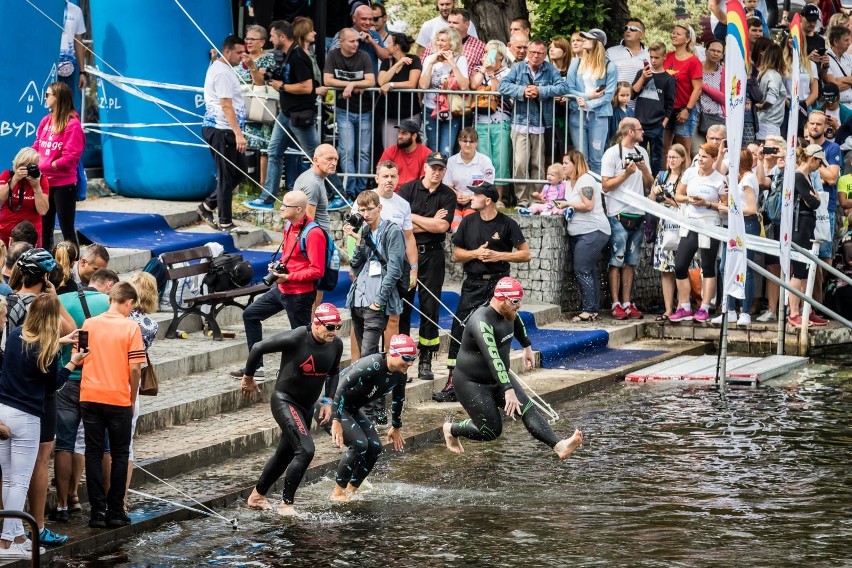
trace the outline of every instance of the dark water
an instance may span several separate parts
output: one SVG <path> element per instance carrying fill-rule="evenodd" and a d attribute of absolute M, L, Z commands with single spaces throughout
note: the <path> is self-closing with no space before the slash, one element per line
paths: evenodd
<path fill-rule="evenodd" d="M 850 469 L 852 371 L 816 366 L 759 389 L 732 389 L 725 398 L 700 385 L 621 385 L 563 405 L 557 429 L 567 433 L 575 423 L 586 432 L 586 443 L 570 460 L 560 464 L 548 449 L 530 438 L 519 422 L 509 425 L 501 439 L 491 444 L 465 443 L 467 452 L 459 458 L 436 446 L 382 462 L 360 501 L 335 507 L 326 500 L 333 484 L 329 479 L 302 488 L 296 498 L 307 514 L 299 520 L 282 520 L 272 513 L 257 514 L 239 506 L 223 514 L 238 517 L 242 530 L 234 534 L 222 521 L 203 519 L 167 525 L 112 553 L 72 560 L 75 566 L 650 566 L 822 567 L 852 565 L 852 475 Z M 849 362 L 845 355 L 834 364 Z"/>

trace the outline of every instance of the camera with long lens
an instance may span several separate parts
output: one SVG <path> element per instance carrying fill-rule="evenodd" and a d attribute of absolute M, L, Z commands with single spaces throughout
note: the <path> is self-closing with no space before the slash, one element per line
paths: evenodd
<path fill-rule="evenodd" d="M 344 222 L 352 227 L 354 232 L 359 232 L 364 223 L 364 219 L 362 215 L 356 211 L 352 211 L 352 212 L 344 216 Z"/>
<path fill-rule="evenodd" d="M 278 50 L 274 50 L 272 53 L 275 63 L 274 67 L 267 70 L 264 74 L 264 81 L 270 81 L 275 80 L 284 81 L 284 74 L 285 52 Z"/>
<path fill-rule="evenodd" d="M 263 283 L 268 286 L 272 286 L 278 279 L 278 275 L 283 274 L 287 274 L 288 270 L 285 264 L 279 261 L 277 261 L 271 265 L 270 269 L 268 274 L 261 279 Z"/>
<path fill-rule="evenodd" d="M 27 176 L 36 179 L 40 178 L 41 174 L 38 164 L 27 164 Z"/>

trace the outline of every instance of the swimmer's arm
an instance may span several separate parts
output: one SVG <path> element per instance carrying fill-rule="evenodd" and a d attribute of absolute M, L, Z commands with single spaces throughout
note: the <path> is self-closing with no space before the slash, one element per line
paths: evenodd
<path fill-rule="evenodd" d="M 395 385 L 392 392 L 391 411 L 391 423 L 392 427 L 399 429 L 402 425 L 401 415 L 404 404 L 406 383 L 405 379 L 403 379 Z"/>
<path fill-rule="evenodd" d="M 524 349 L 531 346 L 531 341 L 528 336 L 525 327 L 525 325 L 520 317 L 516 317 L 514 321 L 514 336 Z"/>
<path fill-rule="evenodd" d="M 297 333 L 292 330 L 287 330 L 274 335 L 255 344 L 250 351 L 245 367 L 245 376 L 253 377 L 262 359 L 263 355 L 273 353 L 281 353 L 285 355 L 295 349 L 298 339 Z"/>

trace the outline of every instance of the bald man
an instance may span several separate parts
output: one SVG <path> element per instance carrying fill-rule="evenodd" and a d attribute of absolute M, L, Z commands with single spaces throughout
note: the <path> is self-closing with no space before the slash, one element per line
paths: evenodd
<path fill-rule="evenodd" d="M 352 18 L 353 24 L 352 28 L 345 28 L 354 30 L 358 38 L 358 50 L 362 51 L 368 55 L 373 66 L 373 72 L 377 77 L 379 68 L 379 60 L 387 59 L 390 55 L 389 51 L 385 48 L 384 44 L 379 34 L 373 27 L 373 19 L 372 8 L 363 4 L 357 8 L 353 13 Z M 340 40 L 342 39 L 339 32 L 332 41 L 331 50 L 340 47 Z"/>
<path fill-rule="evenodd" d="M 294 189 L 303 192 L 307 199 L 306 211 L 308 216 L 312 218 L 327 231 L 330 231 L 330 220 L 328 212 L 327 179 L 336 172 L 339 157 L 336 149 L 331 144 L 321 144 L 316 148 L 312 160 L 312 166 L 297 178 L 294 185 Z"/>

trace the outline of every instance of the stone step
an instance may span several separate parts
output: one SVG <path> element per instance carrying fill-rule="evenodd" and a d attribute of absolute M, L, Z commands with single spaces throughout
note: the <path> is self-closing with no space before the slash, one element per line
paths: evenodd
<path fill-rule="evenodd" d="M 236 249 L 250 249 L 257 246 L 261 246 L 270 244 L 271 240 L 264 228 L 241 222 L 237 222 L 238 229 L 231 233 Z M 177 228 L 177 232 L 186 232 L 208 234 L 219 234 L 217 231 L 205 223 L 195 223 Z"/>

